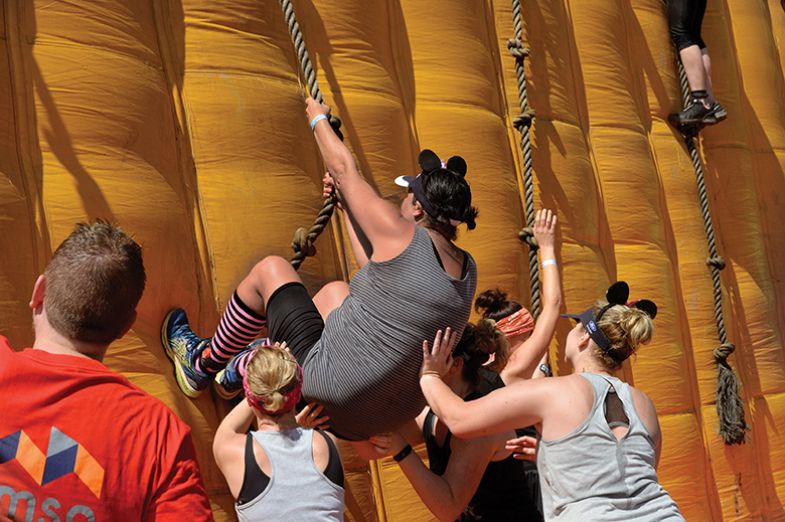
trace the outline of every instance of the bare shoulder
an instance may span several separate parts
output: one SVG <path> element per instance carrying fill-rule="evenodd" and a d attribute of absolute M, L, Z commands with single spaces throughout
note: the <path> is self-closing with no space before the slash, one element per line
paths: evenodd
<path fill-rule="evenodd" d="M 328 440 L 335 446 L 340 456 L 340 453 L 336 439 L 331 433 L 320 430 L 313 430 L 312 443 L 313 460 L 318 469 L 323 471 L 327 468 L 330 458 L 330 447 L 331 445 Z"/>
<path fill-rule="evenodd" d="M 636 412 L 643 422 L 649 432 L 656 440 L 660 435 L 660 431 L 656 409 L 653 402 L 646 393 L 634 387 L 630 386 L 630 388 Z"/>

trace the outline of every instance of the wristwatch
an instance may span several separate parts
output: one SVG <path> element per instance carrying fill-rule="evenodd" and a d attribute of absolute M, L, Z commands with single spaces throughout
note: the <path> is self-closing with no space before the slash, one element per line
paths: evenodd
<path fill-rule="evenodd" d="M 397 454 L 392 457 L 394 461 L 399 462 L 400 462 L 404 459 L 411 453 L 413 449 L 411 445 L 407 444 L 404 448 L 400 450 Z"/>

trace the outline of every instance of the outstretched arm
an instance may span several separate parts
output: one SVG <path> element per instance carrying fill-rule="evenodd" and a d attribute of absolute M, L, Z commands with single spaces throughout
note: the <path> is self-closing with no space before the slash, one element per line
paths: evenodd
<path fill-rule="evenodd" d="M 412 239 L 415 224 L 403 218 L 399 209 L 383 199 L 374 190 L 360 175 L 352 154 L 331 128 L 327 119 L 320 119 L 329 113 L 328 107 L 308 97 L 306 112 L 309 122 L 315 122 L 314 135 L 326 167 L 346 211 L 350 213 L 357 232 L 363 234 L 369 241 L 372 247 L 374 260 L 381 261 L 392 259 L 403 251 Z"/>
<path fill-rule="evenodd" d="M 455 436 L 463 438 L 474 438 L 539 423 L 549 401 L 550 380 L 542 379 L 521 381 L 513 385 L 498 389 L 483 397 L 467 402 L 453 392 L 442 379 L 452 364 L 451 348 L 452 334 L 449 328 L 443 333 L 438 331 L 431 352 L 428 341 L 423 342 L 423 363 L 420 381 L 421 388 L 428 403 L 439 418 Z"/>
<path fill-rule="evenodd" d="M 498 445 L 496 438 L 491 436 L 477 439 L 466 440 L 453 437 L 451 441 L 451 454 L 447 468 L 442 476 L 433 473 L 423 462 L 414 450 L 399 462 L 399 466 L 425 505 L 439 520 L 449 522 L 457 520 L 468 504 L 480 483 L 482 476 Z M 375 437 L 371 440 L 384 455 L 395 455 L 405 447 L 406 441 L 398 434 L 390 434 Z"/>
<path fill-rule="evenodd" d="M 546 353 L 555 330 L 562 304 L 562 293 L 559 272 L 556 262 L 555 231 L 556 232 L 557 217 L 550 209 L 537 210 L 534 227 L 534 235 L 538 243 L 543 276 L 542 295 L 542 309 L 531 335 L 519 346 L 510 348 L 512 353 L 505 367 L 500 373 L 503 381 L 508 385 L 532 377 Z"/>

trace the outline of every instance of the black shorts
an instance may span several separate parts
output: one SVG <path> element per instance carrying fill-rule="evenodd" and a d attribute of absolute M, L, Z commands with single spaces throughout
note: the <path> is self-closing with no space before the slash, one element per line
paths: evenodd
<path fill-rule="evenodd" d="M 270 297 L 267 303 L 267 322 L 269 338 L 273 342 L 286 342 L 288 347 L 300 366 L 304 365 L 305 360 L 310 350 L 320 338 L 324 327 L 324 322 L 312 299 L 303 285 L 298 282 L 290 282 L 279 287 Z"/>

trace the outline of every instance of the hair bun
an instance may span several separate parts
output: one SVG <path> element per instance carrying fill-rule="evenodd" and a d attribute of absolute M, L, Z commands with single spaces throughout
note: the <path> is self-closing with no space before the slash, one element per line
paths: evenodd
<path fill-rule="evenodd" d="M 653 335 L 653 321 L 649 314 L 643 310 L 633 307 L 624 306 L 619 315 L 619 326 L 627 335 L 629 347 L 634 351 L 639 345 L 648 343 L 651 339 Z"/>
<path fill-rule="evenodd" d="M 483 292 L 478 295 L 475 301 L 475 311 L 482 314 L 485 317 L 493 314 L 503 309 L 508 304 L 507 293 L 498 288 L 496 289 L 490 289 Z"/>

